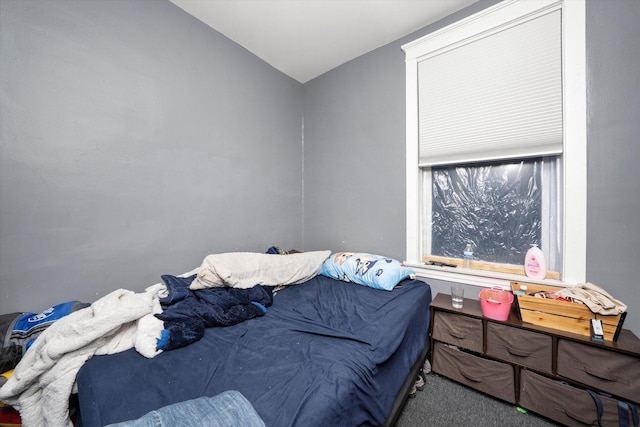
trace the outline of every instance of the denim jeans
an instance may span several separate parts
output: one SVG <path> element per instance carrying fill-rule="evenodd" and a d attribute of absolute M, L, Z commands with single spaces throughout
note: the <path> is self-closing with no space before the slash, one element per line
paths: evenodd
<path fill-rule="evenodd" d="M 213 397 L 204 397 L 173 404 L 150 412 L 138 419 L 109 425 L 108 427 L 167 427 L 190 426 L 225 427 L 264 427 L 265 425 L 248 400 L 239 391 L 226 391 Z"/>

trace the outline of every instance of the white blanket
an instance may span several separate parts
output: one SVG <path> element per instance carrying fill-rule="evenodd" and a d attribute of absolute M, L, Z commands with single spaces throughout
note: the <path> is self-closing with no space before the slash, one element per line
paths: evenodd
<path fill-rule="evenodd" d="M 216 287 L 250 288 L 256 285 L 271 286 L 300 284 L 312 278 L 319 272 L 323 263 L 330 255 L 332 251 L 322 251 L 308 252 L 285 255 L 279 255 L 244 252 L 213 254 L 206 257 L 199 269 L 198 275 L 190 285 L 190 289 L 195 290 Z"/>
<path fill-rule="evenodd" d="M 117 290 L 94 302 L 91 306 L 73 313 L 57 321 L 42 333 L 25 354 L 7 383 L 0 388 L 0 400 L 13 406 L 19 411 L 24 427 L 49 426 L 72 426 L 68 410 L 68 400 L 74 389 L 76 375 L 83 363 L 94 355 L 117 353 L 133 347 L 146 357 L 152 357 L 159 353 L 156 349 L 156 343 L 164 324 L 152 315 L 161 311 L 158 293 L 167 289 L 159 284 L 147 288 L 143 294 L 121 289 Z"/>

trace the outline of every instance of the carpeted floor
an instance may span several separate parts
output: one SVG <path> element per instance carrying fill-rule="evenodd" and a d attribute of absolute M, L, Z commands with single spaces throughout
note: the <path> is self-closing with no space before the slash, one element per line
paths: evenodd
<path fill-rule="evenodd" d="M 531 412 L 525 413 L 519 412 L 516 406 L 491 397 L 438 375 L 431 373 L 426 375 L 424 390 L 416 392 L 415 397 L 409 398 L 405 407 L 395 427 L 416 427 L 420 426 L 437 427 L 453 426 L 458 427 L 472 426 L 493 427 L 548 427 L 558 425 Z"/>

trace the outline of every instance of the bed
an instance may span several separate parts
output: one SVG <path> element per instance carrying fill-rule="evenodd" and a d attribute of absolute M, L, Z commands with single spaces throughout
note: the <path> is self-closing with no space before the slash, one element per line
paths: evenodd
<path fill-rule="evenodd" d="M 223 415 L 225 405 L 234 405 L 237 419 L 245 425 L 288 426 L 329 426 L 394 425 L 429 351 L 430 287 L 422 281 L 412 280 L 413 271 L 392 258 L 363 253 L 321 251 L 286 254 L 269 251 L 265 254 L 251 253 L 209 254 L 198 268 L 178 276 L 162 275 L 162 282 L 149 286 L 142 293 L 120 288 L 51 322 L 33 338 L 8 379 L 0 387 L 0 401 L 18 410 L 24 424 L 34 427 L 57 425 L 94 427 L 135 420 L 149 414 L 168 413 L 174 409 L 211 416 Z M 210 425 L 185 421 L 184 425 Z"/>
<path fill-rule="evenodd" d="M 203 396 L 214 396 L 229 390 L 237 390 L 247 399 L 267 426 L 333 426 L 392 425 L 398 417 L 409 390 L 428 352 L 429 308 L 431 293 L 429 286 L 421 281 L 405 279 L 390 292 L 318 275 L 307 281 L 279 290 L 264 315 L 227 327 L 207 328 L 202 338 L 187 346 L 164 352 L 152 358 L 145 358 L 133 349 L 111 355 L 95 356 L 84 364 L 77 375 L 79 411 L 76 425 L 86 427 L 101 426 L 138 418 L 152 410 Z"/>

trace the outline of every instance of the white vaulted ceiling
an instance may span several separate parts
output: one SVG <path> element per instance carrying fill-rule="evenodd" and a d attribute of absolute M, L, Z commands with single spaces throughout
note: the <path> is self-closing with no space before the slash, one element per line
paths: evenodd
<path fill-rule="evenodd" d="M 171 2 L 248 50 L 282 72 L 303 83 L 350 60 L 411 33 L 475 2 L 477 0 L 170 0 Z"/>

